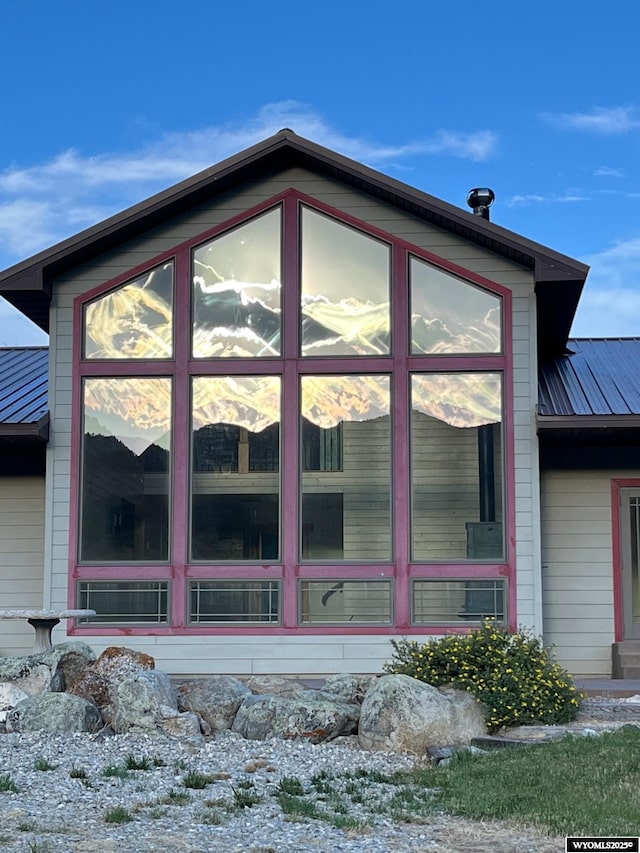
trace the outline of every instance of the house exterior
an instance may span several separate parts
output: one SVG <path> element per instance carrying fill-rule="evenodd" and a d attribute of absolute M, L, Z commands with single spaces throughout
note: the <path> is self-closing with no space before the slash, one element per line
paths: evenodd
<path fill-rule="evenodd" d="M 395 636 L 423 639 L 481 623 L 486 617 L 531 629 L 556 645 L 559 660 L 577 675 L 603 676 L 612 673 L 612 644 L 634 638 L 638 579 L 635 522 L 640 486 L 636 439 L 640 399 L 629 362 L 639 350 L 637 341 L 568 341 L 569 330 L 588 271 L 585 265 L 285 131 L 1 273 L 0 293 L 50 334 L 46 403 L 32 387 L 44 378 L 44 350 L 0 350 L 0 402 L 0 449 L 0 607 L 92 607 L 97 617 L 59 625 L 55 639 L 81 638 L 97 649 L 119 643 L 152 654 L 162 670 L 180 674 L 235 673 L 318 674 L 379 671 Z M 28 652 L 31 630 L 0 622 L 0 654 Z"/>

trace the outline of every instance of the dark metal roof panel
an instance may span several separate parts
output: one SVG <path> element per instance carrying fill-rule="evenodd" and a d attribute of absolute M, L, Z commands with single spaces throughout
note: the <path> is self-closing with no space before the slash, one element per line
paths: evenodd
<path fill-rule="evenodd" d="M 539 415 L 544 416 L 583 416 L 640 415 L 640 338 L 594 339 L 569 339 L 566 354 L 553 359 L 545 360 L 541 363 L 539 379 Z"/>
<path fill-rule="evenodd" d="M 48 379 L 48 347 L 11 347 L 0 349 L 0 427 L 36 424 L 46 417 L 48 409 L 47 385 Z"/>

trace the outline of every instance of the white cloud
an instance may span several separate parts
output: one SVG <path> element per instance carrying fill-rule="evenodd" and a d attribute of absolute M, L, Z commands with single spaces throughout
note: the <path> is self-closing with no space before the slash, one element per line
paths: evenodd
<path fill-rule="evenodd" d="M 575 191 L 567 191 L 562 194 L 539 195 L 541 194 L 527 194 L 515 195 L 506 200 L 506 205 L 509 207 L 523 206 L 533 204 L 544 204 L 574 202 L 588 201 L 589 197 L 583 195 Z"/>
<path fill-rule="evenodd" d="M 348 156 L 375 166 L 422 155 L 447 156 L 477 161 L 486 159 L 496 150 L 497 136 L 488 130 L 465 133 L 440 129 L 428 138 L 395 145 L 385 145 L 341 133 L 310 108 L 294 100 L 266 105 L 245 123 L 209 127 L 194 131 L 164 134 L 139 150 L 122 154 L 99 153 L 89 157 L 74 149 L 59 153 L 48 162 L 27 166 L 13 165 L 0 174 L 0 267 L 45 247 L 112 214 L 273 134 L 284 127 Z"/>
<path fill-rule="evenodd" d="M 590 255 L 584 260 L 590 265 L 591 269 L 572 331 L 573 336 L 640 336 L 640 237 L 619 243 L 601 252 Z"/>
<path fill-rule="evenodd" d="M 588 112 L 564 113 L 540 113 L 540 118 L 560 128 L 591 131 L 603 134 L 610 134 L 623 133 L 640 126 L 640 120 L 637 115 L 637 109 L 633 106 L 604 108 L 600 107 L 594 107 Z"/>
<path fill-rule="evenodd" d="M 622 178 L 626 176 L 623 171 L 619 169 L 603 165 L 596 169 L 593 174 L 597 177 L 601 176 L 610 177 L 617 177 Z"/>

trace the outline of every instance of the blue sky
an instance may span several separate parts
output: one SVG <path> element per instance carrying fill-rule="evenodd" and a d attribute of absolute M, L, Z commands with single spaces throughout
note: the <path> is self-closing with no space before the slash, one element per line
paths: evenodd
<path fill-rule="evenodd" d="M 2 4 L 3 49 L 0 53 L 2 129 L 0 133 L 0 270 L 285 127 L 465 209 L 466 193 L 473 186 L 491 186 L 496 194 L 493 221 L 591 265 L 592 269 L 572 333 L 581 336 L 640 336 L 640 93 L 637 52 L 640 6 L 633 0 L 580 3 L 457 0 L 457 4 L 418 0 L 310 3 L 248 0 L 228 4 L 190 0 L 177 4 L 158 0 L 64 1 L 27 0 Z M 45 344 L 46 336 L 0 301 L 0 345 Z"/>

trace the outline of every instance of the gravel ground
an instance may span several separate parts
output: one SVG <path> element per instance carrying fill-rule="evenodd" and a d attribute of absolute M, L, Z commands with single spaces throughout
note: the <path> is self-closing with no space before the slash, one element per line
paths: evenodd
<path fill-rule="evenodd" d="M 340 829 L 323 820 L 293 820 L 284 815 L 274 795 L 282 778 L 296 776 L 309 791 L 311 778 L 322 771 L 334 775 L 353 772 L 360 768 L 388 773 L 413 767 L 413 760 L 407 756 L 362 751 L 351 738 L 340 744 L 313 745 L 305 742 L 277 740 L 249 741 L 226 731 L 198 746 L 169 739 L 139 735 L 105 737 L 85 735 L 54 736 L 43 734 L 0 734 L 0 851 L 111 853 L 147 853 L 154 850 L 169 853 L 304 853 L 323 850 L 327 853 L 417 853 L 421 851 L 449 851 L 453 853 L 550 853 L 564 848 L 563 842 L 498 824 L 477 823 L 443 815 L 428 816 L 423 823 L 397 823 L 388 814 L 388 804 L 396 788 L 382 785 L 360 789 L 362 803 L 349 802 L 348 817 L 367 819 L 369 826 Z M 184 787 L 190 771 L 216 777 L 201 790 Z M 123 823 L 107 823 L 106 814 L 118 807 L 127 810 L 133 820 Z M 110 776 L 132 758 L 141 763 L 146 758 L 150 767 Z M 237 799 L 248 795 L 261 801 L 238 808 Z M 329 782 L 342 798 L 345 783 Z M 11 781 L 18 791 L 4 790 Z"/>
<path fill-rule="evenodd" d="M 564 848 L 564 839 L 545 837 L 531 828 L 472 821 L 435 813 L 411 824 L 391 818 L 390 800 L 398 788 L 355 781 L 358 798 L 349 797 L 348 781 L 326 780 L 337 800 L 318 800 L 317 806 L 334 816 L 360 820 L 360 825 L 340 829 L 327 820 L 287 817 L 275 797 L 283 780 L 296 777 L 302 784 L 307 802 L 315 796 L 311 778 L 323 773 L 336 777 L 362 769 L 387 773 L 414 768 L 414 757 L 360 750 L 354 737 L 323 745 L 281 740 L 249 741 L 227 731 L 196 745 L 158 736 L 133 735 L 105 736 L 0 733 L 0 852 L 65 853 L 243 853 L 417 853 L 424 850 L 445 853 L 554 853 Z M 586 701 L 577 722 L 561 729 L 590 734 L 631 722 L 640 725 L 640 696 L 621 701 L 596 699 Z M 525 727 L 511 732 L 512 736 L 535 740 L 563 734 L 554 727 Z M 202 790 L 184 786 L 192 772 L 211 777 Z M 107 822 L 110 811 L 124 808 L 132 820 L 121 823 Z M 122 771 L 127 762 L 148 767 Z M 240 807 L 237 801 L 249 797 L 252 803 Z M 347 807 L 342 816 L 336 801 Z"/>

